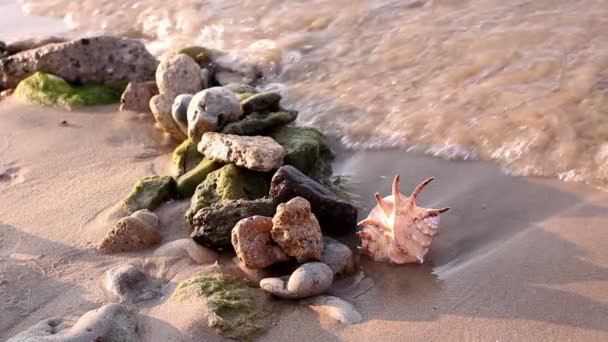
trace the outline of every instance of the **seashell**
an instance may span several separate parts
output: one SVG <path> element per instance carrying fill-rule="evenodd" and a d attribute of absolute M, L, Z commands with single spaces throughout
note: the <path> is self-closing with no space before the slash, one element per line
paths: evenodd
<path fill-rule="evenodd" d="M 360 252 L 367 255 L 373 260 L 383 262 L 387 261 L 397 264 L 402 264 L 415 262 L 422 263 L 431 243 L 433 237 L 436 233 L 440 220 L 439 215 L 450 208 L 433 209 L 418 207 L 415 203 L 416 198 L 425 186 L 431 182 L 433 178 L 427 179 L 417 186 L 409 197 L 399 193 L 399 176 L 396 176 L 393 183 L 392 195 L 382 198 L 377 192 L 375 195 L 378 205 L 372 209 L 368 217 L 359 223 L 363 229 L 357 233 L 361 240 Z"/>

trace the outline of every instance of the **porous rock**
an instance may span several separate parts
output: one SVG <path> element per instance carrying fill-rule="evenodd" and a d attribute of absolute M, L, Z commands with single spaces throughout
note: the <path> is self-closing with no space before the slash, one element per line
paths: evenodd
<path fill-rule="evenodd" d="M 199 141 L 202 135 L 206 132 L 212 132 L 221 129 L 228 123 L 236 121 L 241 117 L 242 113 L 240 104 L 235 94 L 228 89 L 221 87 L 212 87 L 195 94 L 189 104 L 187 112 L 188 124 L 188 137 L 195 142 Z"/>
<path fill-rule="evenodd" d="M 260 281 L 260 287 L 264 290 L 280 298 L 293 299 L 298 299 L 318 295 L 327 291 L 331 286 L 333 279 L 333 273 L 329 266 L 319 262 L 311 262 L 302 265 L 298 268 L 289 276 L 277 278 L 266 278 Z"/>
<path fill-rule="evenodd" d="M 285 154 L 284 148 L 271 138 L 262 136 L 240 136 L 236 135 L 211 132 L 206 132 L 202 137 L 198 145 L 198 150 L 208 158 L 219 161 L 229 163 L 233 163 L 251 170 L 265 172 L 277 169 L 283 164 L 283 158 Z"/>
<path fill-rule="evenodd" d="M 263 198 L 254 200 L 241 199 L 231 200 L 222 200 L 208 207 L 202 208 L 194 215 L 192 224 L 193 230 L 191 238 L 201 245 L 217 249 L 222 248 L 231 247 L 231 233 L 236 224 L 243 219 L 257 215 L 264 216 L 273 216 L 277 206 L 271 198 Z"/>
<path fill-rule="evenodd" d="M 255 112 L 260 113 L 267 113 L 277 111 L 279 110 L 279 103 L 282 98 L 280 94 L 272 92 L 263 93 L 255 94 L 251 96 L 244 100 L 241 104 L 242 109 L 244 114 L 247 115 Z"/>
<path fill-rule="evenodd" d="M 188 137 L 184 134 L 173 118 L 171 112 L 173 99 L 163 94 L 153 96 L 150 100 L 150 109 L 156 121 L 162 130 L 177 141 L 182 141 Z"/>
<path fill-rule="evenodd" d="M 145 209 L 142 209 L 132 214 L 117 221 L 112 230 L 102 239 L 97 248 L 103 254 L 107 254 L 136 251 L 145 249 L 159 243 L 162 238 L 157 229 L 158 225 L 158 217 L 153 213 Z"/>
<path fill-rule="evenodd" d="M 121 97 L 120 101 L 121 103 L 119 111 L 129 111 L 145 113 L 151 112 L 149 103 L 152 97 L 160 93 L 155 81 L 149 81 L 147 82 L 130 82 L 127 86 Z"/>
<path fill-rule="evenodd" d="M 161 176 L 156 175 L 152 176 L 147 176 L 139 180 L 135 185 L 127 197 L 121 202 L 123 207 L 128 213 L 132 213 L 141 209 L 147 209 L 152 210 L 159 206 L 164 201 L 170 198 L 170 195 L 175 185 L 173 178 L 169 176 Z"/>
<path fill-rule="evenodd" d="M 241 220 L 235 225 L 232 231 L 232 244 L 236 252 L 238 259 L 247 267 L 253 269 L 262 269 L 279 262 L 289 261 L 289 257 L 280 247 L 273 243 L 270 234 L 272 227 L 272 218 L 263 216 L 252 216 Z"/>
<path fill-rule="evenodd" d="M 324 246 L 321 258 L 321 262 L 327 264 L 332 270 L 335 276 L 339 276 L 353 273 L 355 270 L 355 257 L 353 252 L 349 247 L 334 239 L 327 237 L 323 237 L 323 242 Z"/>
<path fill-rule="evenodd" d="M 175 99 L 173 103 L 171 113 L 173 119 L 180 128 L 184 134 L 188 134 L 188 128 L 187 111 L 189 104 L 192 99 L 193 95 L 189 94 L 179 94 Z"/>
<path fill-rule="evenodd" d="M 362 321 L 361 315 L 351 303 L 337 297 L 324 295 L 303 299 L 302 304 L 307 305 L 313 310 L 336 320 L 344 324 L 350 325 L 358 323 Z"/>
<path fill-rule="evenodd" d="M 219 169 L 208 174 L 204 181 L 198 185 L 191 199 L 191 204 L 186 213 L 186 218 L 188 223 L 192 224 L 193 216 L 201 209 L 222 200 L 233 199 L 248 199 L 252 200 L 266 196 L 268 192 L 269 183 L 267 174 L 253 171 L 241 168 L 233 164 L 227 164 Z"/>
<path fill-rule="evenodd" d="M 135 266 L 130 264 L 113 267 L 104 273 L 104 285 L 106 289 L 119 298 L 121 303 L 127 303 L 132 304 L 155 299 L 162 296 L 159 285 L 149 278 L 147 274 Z"/>
<path fill-rule="evenodd" d="M 308 177 L 294 167 L 289 165 L 284 165 L 274 175 L 271 182 L 270 194 L 277 202 L 286 202 L 295 197 L 302 197 L 308 200 L 313 212 L 318 220 L 324 232 L 330 234 L 343 234 L 355 231 L 357 220 L 357 209 L 351 204 L 340 199 L 333 193 L 317 182 Z"/>
<path fill-rule="evenodd" d="M 272 227 L 271 234 L 272 238 L 283 250 L 288 255 L 296 258 L 300 263 L 312 260 L 320 260 L 323 249 L 323 243 L 321 229 L 317 220 L 311 211 L 310 205 L 308 201 L 301 197 L 296 197 L 287 202 L 278 205 L 276 213 L 272 219 Z"/>
<path fill-rule="evenodd" d="M 284 164 L 294 166 L 303 173 L 316 180 L 331 175 L 331 161 L 333 158 L 333 153 L 328 143 L 323 135 L 316 128 L 287 126 L 281 126 L 268 134 L 286 149 L 286 155 L 284 159 Z"/>
<path fill-rule="evenodd" d="M 7 342 L 85 342 L 98 341 L 131 342 L 139 341 L 137 323 L 136 319 L 131 315 L 125 307 L 120 304 L 112 303 L 86 313 L 70 328 L 62 329 L 64 325 L 64 319 L 60 318 L 47 319 L 40 322 L 23 332 L 7 340 Z"/>
<path fill-rule="evenodd" d="M 200 67 L 190 56 L 183 54 L 177 54 L 162 60 L 158 66 L 155 76 L 160 93 L 168 97 L 172 101 L 177 95 L 184 94 L 193 94 L 203 90 L 203 81 Z"/>
<path fill-rule="evenodd" d="M 265 114 L 254 113 L 247 116 L 241 121 L 231 123 L 225 126 L 221 133 L 239 135 L 249 135 L 264 134 L 262 133 L 280 126 L 286 125 L 296 120 L 297 116 L 297 112 L 293 111 L 282 111 L 280 112 L 276 112 Z"/>
<path fill-rule="evenodd" d="M 50 44 L 17 53 L 0 60 L 0 88 L 13 88 L 23 79 L 38 71 L 52 74 L 71 82 L 124 86 L 131 81 L 141 82 L 153 80 L 158 61 L 147 51 L 143 43 L 139 40 L 107 36 L 77 39 L 69 42 Z"/>

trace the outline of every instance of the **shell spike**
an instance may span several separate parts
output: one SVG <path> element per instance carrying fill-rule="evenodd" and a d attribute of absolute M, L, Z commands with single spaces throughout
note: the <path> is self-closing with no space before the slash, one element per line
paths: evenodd
<path fill-rule="evenodd" d="M 384 201 L 384 199 L 379 195 L 381 194 L 377 193 L 375 194 L 375 198 L 379 206 L 382 210 L 386 216 L 390 215 L 391 211 L 390 205 Z"/>
<path fill-rule="evenodd" d="M 436 209 L 432 209 L 428 210 L 429 217 L 430 216 L 436 216 L 449 210 L 451 208 L 447 207 L 446 208 Z"/>
<path fill-rule="evenodd" d="M 425 180 L 416 187 L 413 191 L 410 197 L 413 203 L 415 201 L 417 197 L 424 188 L 433 180 L 434 180 L 434 176 L 430 178 Z"/>

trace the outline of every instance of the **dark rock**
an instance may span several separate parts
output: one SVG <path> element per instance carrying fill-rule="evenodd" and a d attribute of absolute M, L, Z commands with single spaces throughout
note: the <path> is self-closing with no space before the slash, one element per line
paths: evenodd
<path fill-rule="evenodd" d="M 244 100 L 241 104 L 243 112 L 246 115 L 256 112 L 259 113 L 267 113 L 277 111 L 279 110 L 279 103 L 281 99 L 281 95 L 277 93 L 270 92 L 268 93 L 262 93 L 251 96 Z"/>
<path fill-rule="evenodd" d="M 253 113 L 245 117 L 243 120 L 226 125 L 222 131 L 222 133 L 240 135 L 255 135 L 271 129 L 291 123 L 297 118 L 297 112 L 277 112 L 266 114 Z"/>
<path fill-rule="evenodd" d="M 151 98 L 160 93 L 155 81 L 149 81 L 147 82 L 130 82 L 127 86 L 121 97 L 120 102 L 121 102 L 120 111 L 131 111 L 143 113 L 149 113 L 151 112 L 149 103 Z"/>
<path fill-rule="evenodd" d="M 319 222 L 324 233 L 331 234 L 343 234 L 355 231 L 357 223 L 357 209 L 351 204 L 340 199 L 333 193 L 317 182 L 305 175 L 293 166 L 288 165 L 284 165 L 276 172 L 271 181 L 270 195 L 281 204 L 299 196 L 305 198 L 310 202 L 312 210 Z"/>
<path fill-rule="evenodd" d="M 8 56 L 9 54 L 6 44 L 2 41 L 0 41 L 0 58 L 3 58 Z"/>
<path fill-rule="evenodd" d="M 204 246 L 215 248 L 225 248 L 231 246 L 231 232 L 235 225 L 242 219 L 257 215 L 273 217 L 277 206 L 271 198 L 263 198 L 255 200 L 238 199 L 236 200 L 224 200 L 207 207 L 200 209 L 193 217 L 193 230 L 191 237 L 198 243 Z"/>
<path fill-rule="evenodd" d="M 313 128 L 308 128 L 285 126 L 272 131 L 269 135 L 285 148 L 287 154 L 284 159 L 284 163 L 295 167 L 305 174 L 316 180 L 319 180 L 331 175 L 331 161 L 333 158 L 333 154 L 329 145 L 324 136 L 317 130 Z"/>
<path fill-rule="evenodd" d="M 71 82 L 124 86 L 131 81 L 140 82 L 153 80 L 158 61 L 146 49 L 141 41 L 108 36 L 99 36 L 86 39 L 80 39 L 63 43 L 48 44 L 34 49 L 23 51 L 0 60 L 0 88 L 9 88 L 14 87 L 23 79 L 38 71 L 49 73 L 60 77 Z"/>

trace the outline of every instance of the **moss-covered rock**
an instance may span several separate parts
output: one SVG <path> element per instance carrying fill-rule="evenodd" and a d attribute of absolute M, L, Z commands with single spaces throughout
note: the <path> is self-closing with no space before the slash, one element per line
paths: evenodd
<path fill-rule="evenodd" d="M 236 93 L 239 101 L 241 103 L 254 95 L 253 93 Z"/>
<path fill-rule="evenodd" d="M 265 93 L 256 94 L 245 99 L 241 103 L 242 110 L 245 115 L 250 114 L 255 112 L 260 113 L 267 113 L 279 110 L 279 103 L 282 98 L 280 94 L 272 92 Z"/>
<path fill-rule="evenodd" d="M 211 51 L 205 47 L 197 46 L 189 46 L 178 50 L 178 53 L 185 54 L 190 57 L 200 65 L 198 66 L 204 67 L 212 62 L 211 55 Z"/>
<path fill-rule="evenodd" d="M 254 113 L 246 116 L 243 120 L 226 125 L 222 131 L 222 133 L 240 135 L 254 135 L 281 126 L 286 125 L 294 121 L 297 117 L 297 112 L 293 111 L 283 111 L 281 112 L 277 112 L 266 114 Z"/>
<path fill-rule="evenodd" d="M 53 75 L 41 72 L 37 72 L 21 81 L 16 88 L 14 96 L 25 101 L 45 105 L 59 105 L 67 107 L 90 106 L 111 104 L 120 102 L 121 94 L 124 89 L 121 87 L 116 87 L 101 85 L 73 85 L 58 77 Z"/>
<path fill-rule="evenodd" d="M 267 295 L 261 290 L 252 288 L 239 281 L 221 274 L 212 274 L 193 278 L 179 283 L 172 296 L 173 299 L 182 300 L 193 294 L 204 298 L 208 305 L 208 323 L 210 327 L 215 329 L 217 333 L 225 337 L 242 341 L 248 341 L 268 330 L 271 326 L 270 313 L 270 306 Z"/>
<path fill-rule="evenodd" d="M 260 172 L 253 171 L 238 167 L 233 164 L 227 164 L 219 169 L 208 174 L 205 180 L 198 185 L 191 200 L 191 204 L 186 213 L 186 218 L 188 223 L 192 224 L 192 218 L 200 209 L 222 200 L 229 199 L 238 199 L 242 198 L 251 200 L 263 197 L 268 194 L 269 186 L 269 174 Z"/>
<path fill-rule="evenodd" d="M 172 159 L 172 166 L 173 172 L 177 178 L 184 174 L 196 167 L 203 159 L 205 157 L 199 152 L 198 152 L 196 144 L 189 139 L 185 139 L 173 152 Z"/>
<path fill-rule="evenodd" d="M 323 135 L 317 130 L 313 128 L 293 127 L 286 126 L 275 130 L 269 134 L 273 138 L 286 149 L 287 154 L 284 159 L 284 164 L 292 165 L 308 176 L 316 180 L 325 178 L 331 175 L 331 161 L 333 158 L 333 154 L 327 141 Z"/>
<path fill-rule="evenodd" d="M 132 213 L 141 209 L 145 209 L 152 210 L 159 206 L 162 202 L 170 198 L 174 188 L 175 182 L 173 178 L 169 176 L 161 176 L 156 175 L 145 177 L 138 181 L 129 194 L 122 202 L 122 206 L 127 212 Z"/>
<path fill-rule="evenodd" d="M 181 176 L 177 179 L 176 184 L 176 192 L 179 196 L 184 198 L 192 195 L 199 184 L 204 181 L 208 174 L 220 168 L 224 164 L 205 158 L 200 161 L 198 165 Z"/>

